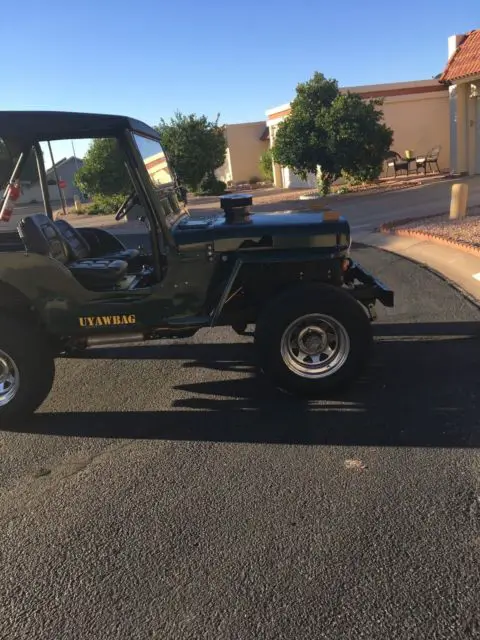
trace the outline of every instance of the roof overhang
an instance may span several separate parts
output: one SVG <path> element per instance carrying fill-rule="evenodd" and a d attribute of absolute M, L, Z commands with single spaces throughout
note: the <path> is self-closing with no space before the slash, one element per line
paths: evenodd
<path fill-rule="evenodd" d="M 448 85 L 465 83 L 471 81 L 471 78 L 480 78 L 480 30 L 477 29 L 465 34 L 458 43 L 456 48 L 451 55 L 444 70 L 441 75 L 440 81 Z"/>
<path fill-rule="evenodd" d="M 366 100 L 378 98 L 395 99 L 418 94 L 428 94 L 446 91 L 446 87 L 441 83 L 439 79 L 429 79 L 425 80 L 420 80 L 404 82 L 342 87 L 339 88 L 340 93 L 357 93 Z M 291 103 L 287 103 L 274 108 L 270 109 L 265 112 L 268 125 L 272 126 L 280 122 L 289 115 L 291 108 Z"/>
<path fill-rule="evenodd" d="M 444 84 L 447 86 L 452 86 L 462 84 L 466 84 L 480 82 L 480 72 L 477 74 L 460 77 L 448 80 L 442 80 L 442 84 Z"/>

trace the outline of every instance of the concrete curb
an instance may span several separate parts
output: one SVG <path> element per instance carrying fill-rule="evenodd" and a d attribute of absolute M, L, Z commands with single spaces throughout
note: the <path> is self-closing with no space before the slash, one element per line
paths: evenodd
<path fill-rule="evenodd" d="M 438 245 L 448 246 L 449 247 L 475 256 L 480 258 L 480 247 L 471 245 L 467 243 L 460 241 L 451 240 L 435 234 L 408 229 L 397 228 L 395 225 L 402 224 L 407 224 L 408 222 L 401 223 L 397 221 L 393 223 L 387 223 L 381 226 L 379 229 L 380 233 L 399 236 L 408 237 L 431 242 Z M 433 218 L 443 214 L 435 214 L 424 218 L 424 220 Z"/>
<path fill-rule="evenodd" d="M 356 191 L 345 193 L 332 193 L 325 196 L 318 196 L 319 199 L 341 201 L 355 198 L 356 197 L 372 197 L 378 195 L 394 194 L 400 192 L 417 189 L 444 181 L 453 179 L 449 177 L 440 177 L 427 182 L 421 182 L 397 186 L 393 188 L 381 187 L 374 189 L 367 189 L 363 191 Z M 297 200 L 304 200 L 308 201 L 312 196 L 308 193 L 314 193 L 314 189 L 312 191 L 297 198 Z"/>

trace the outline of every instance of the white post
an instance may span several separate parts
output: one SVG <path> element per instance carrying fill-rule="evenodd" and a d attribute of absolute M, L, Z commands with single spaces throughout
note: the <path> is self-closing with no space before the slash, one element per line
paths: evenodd
<path fill-rule="evenodd" d="M 467 216 L 468 194 L 468 184 L 464 183 L 456 183 L 452 185 L 450 211 L 450 219 L 461 219 Z"/>

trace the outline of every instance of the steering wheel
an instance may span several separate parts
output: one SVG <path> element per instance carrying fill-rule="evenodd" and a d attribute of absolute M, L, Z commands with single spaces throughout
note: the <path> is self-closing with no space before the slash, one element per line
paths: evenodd
<path fill-rule="evenodd" d="M 132 207 L 136 204 L 137 198 L 137 193 L 132 193 L 127 196 L 117 211 L 115 215 L 115 221 L 119 221 L 125 217 Z"/>

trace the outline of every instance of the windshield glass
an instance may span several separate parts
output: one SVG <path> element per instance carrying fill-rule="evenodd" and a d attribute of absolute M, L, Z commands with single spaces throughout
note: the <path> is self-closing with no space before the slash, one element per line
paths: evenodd
<path fill-rule="evenodd" d="M 165 185 L 173 183 L 173 177 L 168 167 L 164 152 L 159 141 L 134 133 L 133 136 L 146 167 L 154 188 L 156 189 Z"/>
<path fill-rule="evenodd" d="M 141 155 L 155 191 L 159 196 L 159 203 L 163 211 L 164 218 L 167 225 L 171 227 L 178 219 L 186 214 L 185 208 L 179 202 L 177 197 L 172 189 L 164 190 L 165 186 L 175 184 L 173 175 L 169 168 L 163 149 L 159 141 L 151 138 L 146 137 L 137 133 L 132 133 L 133 137 L 136 144 Z"/>

